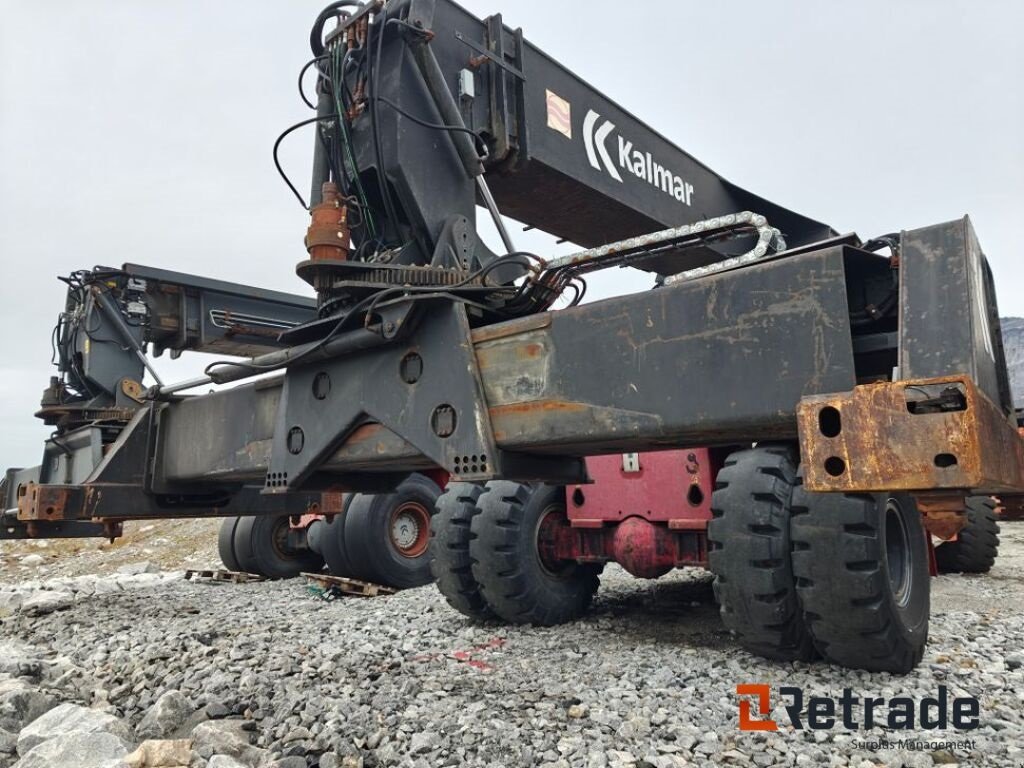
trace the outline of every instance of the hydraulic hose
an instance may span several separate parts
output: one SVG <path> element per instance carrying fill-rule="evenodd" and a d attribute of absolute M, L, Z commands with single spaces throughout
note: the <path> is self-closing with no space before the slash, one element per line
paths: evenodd
<path fill-rule="evenodd" d="M 314 56 L 317 57 L 321 56 L 325 51 L 323 40 L 323 27 L 329 19 L 337 15 L 345 8 L 357 8 L 361 6 L 361 3 L 354 0 L 339 0 L 331 3 L 320 12 L 311 30 L 310 37 L 310 46 Z"/>

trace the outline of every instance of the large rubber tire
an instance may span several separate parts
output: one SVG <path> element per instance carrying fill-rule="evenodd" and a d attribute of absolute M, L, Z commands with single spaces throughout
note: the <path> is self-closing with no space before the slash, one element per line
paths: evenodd
<path fill-rule="evenodd" d="M 487 604 L 498 617 L 510 623 L 550 626 L 574 620 L 585 613 L 599 585 L 599 566 L 567 563 L 552 571 L 541 562 L 537 544 L 538 527 L 547 514 L 565 514 L 565 492 L 563 487 L 545 485 L 533 486 L 507 481 L 491 481 L 477 501 L 478 513 L 472 518 L 470 548 L 473 575 Z"/>
<path fill-rule="evenodd" d="M 345 518 L 355 494 L 350 494 L 345 497 L 341 513 L 320 522 L 321 528 L 318 534 L 320 552 L 324 559 L 331 575 L 347 578 L 351 578 L 355 575 L 353 566 L 345 548 Z"/>
<path fill-rule="evenodd" d="M 737 637 L 741 646 L 751 652 L 775 660 L 812 660 L 815 656 L 814 645 L 805 623 L 797 596 L 790 555 L 790 503 L 796 476 L 796 466 L 793 451 L 785 446 L 761 446 L 732 453 L 717 476 L 711 506 L 713 518 L 708 524 L 709 568 L 715 577 L 713 586 L 723 622 Z"/>
<path fill-rule="evenodd" d="M 306 530 L 306 543 L 309 549 L 322 557 L 323 543 L 323 535 L 326 529 L 325 521 L 318 519 L 309 524 Z"/>
<path fill-rule="evenodd" d="M 401 589 L 423 586 L 431 582 L 429 546 L 430 518 L 434 512 L 440 489 L 433 481 L 423 475 L 413 474 L 400 484 L 394 493 L 372 495 L 358 494 L 354 496 L 344 517 L 344 548 L 356 578 Z M 408 527 L 411 545 L 404 549 L 395 534 L 397 525 L 399 535 Z"/>
<path fill-rule="evenodd" d="M 284 544 L 290 519 L 286 516 L 273 516 L 241 517 L 235 529 L 234 550 L 241 569 L 270 579 L 285 579 L 294 578 L 305 572 L 319 572 L 323 566 L 323 559 L 316 553 L 308 549 L 291 549 Z"/>
<path fill-rule="evenodd" d="M 239 517 L 234 528 L 233 541 L 233 551 L 240 571 L 253 574 L 260 575 L 255 557 L 252 541 L 253 536 L 252 528 L 256 518 L 252 517 Z"/>
<path fill-rule="evenodd" d="M 234 540 L 235 530 L 240 519 L 239 517 L 227 517 L 222 520 L 218 535 L 218 553 L 222 563 L 227 570 L 235 572 L 242 570 L 236 555 L 234 547 Z"/>
<path fill-rule="evenodd" d="M 930 607 L 930 576 L 926 532 L 913 499 L 905 494 L 814 494 L 805 491 L 799 478 L 792 502 L 791 535 L 794 548 L 792 559 L 798 594 L 816 649 L 829 661 L 847 667 L 904 674 L 911 671 L 921 660 L 927 642 Z"/>
<path fill-rule="evenodd" d="M 964 528 L 959 532 L 956 540 L 942 543 L 935 548 L 936 563 L 940 573 L 986 573 L 991 570 L 997 557 L 999 544 L 999 527 L 996 514 L 996 503 L 991 497 L 978 496 L 967 498 L 967 522 Z"/>
<path fill-rule="evenodd" d="M 478 621 L 493 619 L 495 615 L 488 605 L 472 572 L 472 561 L 470 550 L 472 520 L 479 513 L 477 502 L 484 489 L 482 485 L 469 483 L 450 483 L 437 502 L 437 510 L 431 522 L 430 566 L 432 574 L 441 594 L 451 606 L 464 615 Z"/>

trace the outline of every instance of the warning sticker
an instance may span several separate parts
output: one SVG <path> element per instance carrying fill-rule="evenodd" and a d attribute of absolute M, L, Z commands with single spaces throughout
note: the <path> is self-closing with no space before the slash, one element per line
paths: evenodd
<path fill-rule="evenodd" d="M 572 137 L 571 106 L 569 102 L 559 96 L 548 89 L 546 92 L 547 114 L 547 123 L 548 127 L 562 134 L 571 140 Z"/>

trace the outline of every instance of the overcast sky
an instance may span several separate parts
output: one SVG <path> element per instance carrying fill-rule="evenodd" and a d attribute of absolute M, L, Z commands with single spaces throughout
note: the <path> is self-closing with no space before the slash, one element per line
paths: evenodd
<path fill-rule="evenodd" d="M 37 464 L 47 430 L 32 417 L 50 372 L 50 334 L 65 293 L 55 277 L 75 269 L 130 261 L 302 293 L 306 286 L 293 275 L 308 217 L 278 178 L 271 162 L 271 143 L 284 127 L 308 116 L 295 91 L 296 70 L 309 58 L 308 29 L 324 2 L 80 0 L 0 0 L 0 250 L 4 267 L 0 291 L 3 374 L 0 378 L 0 466 Z M 522 27 L 528 38 L 728 179 L 802 213 L 865 237 L 971 215 L 994 269 L 1002 313 L 1024 315 L 1020 255 L 1024 173 L 1024 47 L 1021 43 L 1024 3 L 999 1 L 729 2 L 652 0 L 633 6 L 611 1 L 466 0 L 465 6 L 482 16 L 501 11 L 509 25 Z M 287 145 L 282 156 L 301 187 L 307 184 L 311 139 L 301 135 Z M 166 379 L 186 378 L 204 364 L 201 358 L 161 364 Z M 621 273 L 591 281 L 591 296 L 624 290 Z M 517 234 L 517 244 L 543 252 L 551 246 L 545 238 Z M 626 285 L 638 289 L 650 284 L 646 277 Z"/>

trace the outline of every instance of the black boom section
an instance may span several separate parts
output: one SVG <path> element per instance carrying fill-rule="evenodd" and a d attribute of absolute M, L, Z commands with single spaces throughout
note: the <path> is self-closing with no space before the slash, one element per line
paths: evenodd
<path fill-rule="evenodd" d="M 969 218 L 960 220 L 904 232 L 901 238 L 902 264 L 900 272 L 901 333 L 900 338 L 900 378 L 927 378 L 963 374 L 969 375 L 989 398 L 1009 417 L 1014 410 L 1003 346 L 1001 328 L 992 274 Z"/>
<path fill-rule="evenodd" d="M 255 355 L 285 346 L 278 339 L 281 333 L 315 318 L 316 302 L 313 298 L 141 265 L 124 264 L 123 273 L 141 288 L 153 318 L 147 338 L 158 355 L 168 348 L 173 352 L 194 351 L 241 356 Z"/>
<path fill-rule="evenodd" d="M 488 177 L 504 213 L 588 248 L 664 228 L 678 226 L 746 209 L 762 214 L 795 245 L 824 239 L 835 233 L 828 226 L 795 213 L 733 185 L 529 43 L 524 48 L 526 152 L 511 171 Z"/>
<path fill-rule="evenodd" d="M 414 261 L 428 262 L 453 216 L 474 223 L 479 197 L 458 145 L 467 139 L 460 131 L 443 132 L 435 127 L 456 117 L 486 142 L 485 177 L 502 213 L 587 248 L 746 209 L 764 215 L 792 246 L 819 241 L 836 234 L 826 225 L 774 204 L 727 181 L 524 39 L 521 31 L 504 26 L 500 14 L 481 20 L 449 0 L 399 0 L 389 3 L 373 23 L 383 40 L 376 79 L 381 99 L 376 105 L 379 136 L 374 137 L 369 111 L 353 120 L 353 142 L 366 187 L 374 186 L 382 162 L 391 198 L 397 202 L 398 229 L 420 245 Z M 402 260 L 413 259 L 414 249 L 406 248 Z M 425 36 L 409 30 L 425 29 Z"/>

